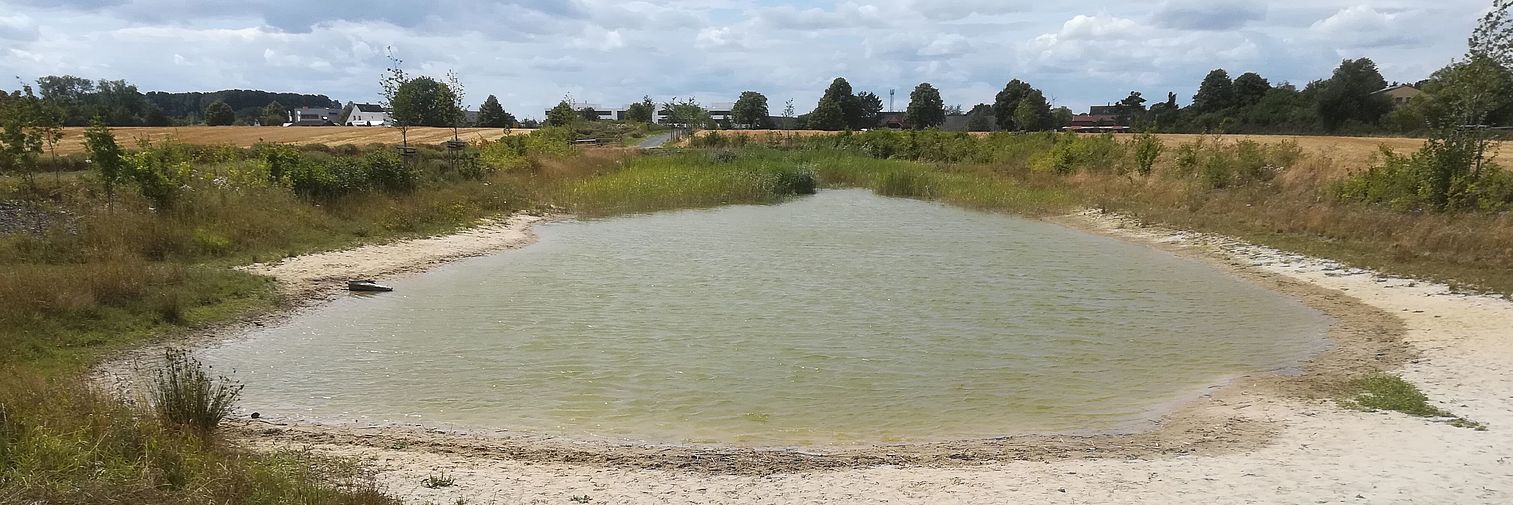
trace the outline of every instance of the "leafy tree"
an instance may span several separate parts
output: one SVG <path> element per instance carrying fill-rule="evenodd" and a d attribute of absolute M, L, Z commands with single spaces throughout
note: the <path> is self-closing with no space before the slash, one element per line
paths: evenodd
<path fill-rule="evenodd" d="M 1033 90 L 1019 102 L 1014 112 L 1014 124 L 1023 131 L 1037 131 L 1049 129 L 1052 118 L 1048 101 L 1039 90 Z"/>
<path fill-rule="evenodd" d="M 1215 69 L 1207 74 L 1201 83 L 1198 92 L 1193 98 L 1192 108 L 1199 113 L 1216 112 L 1233 106 L 1235 101 L 1234 85 L 1226 71 L 1222 69 Z"/>
<path fill-rule="evenodd" d="M 481 105 L 479 109 L 478 124 L 479 127 L 497 128 L 509 128 L 514 126 L 515 118 L 505 111 L 495 95 L 489 95 Z"/>
<path fill-rule="evenodd" d="M 407 80 L 397 88 L 392 105 L 392 116 L 396 121 L 412 126 L 443 127 L 454 126 L 461 111 L 456 105 L 456 95 L 450 86 L 430 77 L 422 76 Z"/>
<path fill-rule="evenodd" d="M 337 124 L 340 125 L 346 125 L 355 107 L 355 103 L 349 103 L 342 107 Z"/>
<path fill-rule="evenodd" d="M 1131 113 L 1136 112 L 1145 111 L 1145 104 L 1148 100 L 1142 97 L 1142 93 L 1138 91 L 1131 91 L 1128 96 L 1117 103 L 1119 107 Z"/>
<path fill-rule="evenodd" d="M 379 81 L 382 97 L 381 106 L 390 111 L 390 118 L 394 126 L 400 130 L 403 148 L 408 149 L 408 142 L 407 133 L 409 128 L 415 125 L 413 116 L 409 114 L 401 115 L 397 113 L 400 102 L 410 98 L 401 96 L 400 91 L 410 80 L 409 76 L 403 69 L 403 60 L 394 55 L 392 48 L 387 48 L 386 55 L 390 63 Z"/>
<path fill-rule="evenodd" d="M 910 102 L 906 110 L 906 119 L 913 129 L 923 129 L 937 127 L 944 123 L 945 117 L 945 107 L 938 90 L 929 83 L 921 83 L 910 93 Z"/>
<path fill-rule="evenodd" d="M 868 129 L 876 127 L 883 107 L 880 97 L 871 92 L 864 92 L 855 96 L 858 104 L 859 115 L 856 123 L 852 124 L 854 130 Z"/>
<path fill-rule="evenodd" d="M 713 123 L 707 110 L 692 98 L 679 102 L 676 97 L 671 101 L 663 103 L 661 110 L 666 117 L 666 123 L 691 129 L 706 128 Z"/>
<path fill-rule="evenodd" d="M 966 124 L 968 131 L 977 132 L 987 132 L 993 130 L 995 117 L 992 106 L 987 104 L 978 104 L 971 109 L 967 114 L 968 118 Z"/>
<path fill-rule="evenodd" d="M 1000 130 L 1013 131 L 1017 129 L 1014 120 L 1014 115 L 1021 100 L 1035 89 L 1026 82 L 1015 79 L 1007 83 L 1002 91 L 996 94 L 993 107 L 997 126 Z"/>
<path fill-rule="evenodd" d="M 1053 108 L 1052 113 L 1052 128 L 1063 128 L 1070 125 L 1075 115 L 1071 109 L 1064 106 Z"/>
<path fill-rule="evenodd" d="M 446 74 L 446 87 L 450 101 L 446 110 L 448 123 L 453 129 L 453 141 L 459 141 L 458 128 L 465 125 L 467 118 L 465 112 L 465 88 L 461 83 L 458 74 L 450 68 Z"/>
<path fill-rule="evenodd" d="M 793 99 L 785 100 L 785 106 L 782 113 L 784 118 L 795 118 L 795 110 L 793 104 Z"/>
<path fill-rule="evenodd" d="M 648 123 L 654 122 L 654 116 L 656 109 L 656 103 L 648 96 L 644 96 L 642 101 L 628 105 L 626 112 L 626 119 L 633 122 Z"/>
<path fill-rule="evenodd" d="M 1468 42 L 1470 55 L 1488 58 L 1505 68 L 1513 68 L 1513 0 L 1494 0 L 1490 10 L 1481 20 Z"/>
<path fill-rule="evenodd" d="M 548 111 L 545 121 L 546 126 L 568 126 L 574 124 L 582 118 L 579 112 L 574 110 L 569 99 L 565 99 Z"/>
<path fill-rule="evenodd" d="M 1235 104 L 1242 107 L 1251 106 L 1259 102 L 1271 88 L 1270 82 L 1255 72 L 1248 72 L 1241 75 L 1234 80 L 1233 85 Z"/>
<path fill-rule="evenodd" d="M 578 110 L 578 113 L 581 118 L 586 121 L 597 121 L 600 116 L 597 110 L 590 106 L 586 106 Z"/>
<path fill-rule="evenodd" d="M 845 125 L 844 113 L 840 101 L 822 98 L 815 109 L 803 119 L 806 128 L 816 130 L 835 131 L 843 129 Z"/>
<path fill-rule="evenodd" d="M 965 112 L 962 107 L 958 104 L 945 106 L 943 110 L 947 116 L 956 116 L 965 115 Z"/>
<path fill-rule="evenodd" d="M 38 135 L 46 145 L 53 163 L 56 167 L 57 161 L 57 144 L 63 139 L 63 110 L 61 105 L 45 99 L 38 99 L 35 112 L 38 116 L 35 120 Z"/>
<path fill-rule="evenodd" d="M 85 132 L 85 145 L 93 167 L 99 171 L 101 180 L 105 190 L 108 203 L 113 200 L 116 185 L 125 175 L 127 168 L 121 148 L 119 147 L 113 134 L 105 125 L 101 118 L 96 117 Z"/>
<path fill-rule="evenodd" d="M 758 128 L 767 125 L 769 114 L 767 97 L 756 91 L 744 91 L 732 107 L 731 114 L 734 123 L 749 129 Z"/>
<path fill-rule="evenodd" d="M 288 116 L 288 112 L 283 105 L 276 101 L 274 101 L 265 106 L 261 111 L 259 117 L 260 124 L 267 126 L 277 126 L 282 124 Z"/>
<path fill-rule="evenodd" d="M 1387 83 L 1378 70 L 1374 62 L 1367 57 L 1354 60 L 1345 60 L 1334 72 L 1331 78 L 1325 81 L 1320 89 L 1317 104 L 1319 115 L 1326 130 L 1334 131 L 1351 121 L 1369 124 L 1374 124 L 1391 109 L 1391 102 L 1386 96 L 1375 93 L 1386 87 Z"/>
<path fill-rule="evenodd" d="M 1477 124 L 1504 125 L 1513 123 L 1513 69 L 1500 65 L 1487 56 L 1472 53 L 1464 60 L 1456 62 L 1432 74 L 1422 87 L 1426 95 L 1409 104 L 1415 107 L 1398 107 L 1418 110 L 1421 115 L 1460 124 Z"/>
<path fill-rule="evenodd" d="M 21 90 L 14 91 L 0 103 L 0 172 L 22 172 L 28 186 L 33 184 L 32 178 L 44 141 L 42 132 L 38 124 L 40 101 L 35 95 L 30 85 L 23 85 Z"/>
<path fill-rule="evenodd" d="M 62 108 L 63 120 L 64 125 L 78 125 L 89 119 L 90 106 L 95 90 L 94 81 L 70 75 L 62 76 L 47 76 L 37 79 L 38 86 L 37 91 L 41 98 L 53 103 Z"/>
<path fill-rule="evenodd" d="M 219 126 L 230 125 L 235 122 L 235 114 L 229 105 L 222 101 L 217 100 L 206 107 L 205 114 L 205 121 L 208 126 Z"/>

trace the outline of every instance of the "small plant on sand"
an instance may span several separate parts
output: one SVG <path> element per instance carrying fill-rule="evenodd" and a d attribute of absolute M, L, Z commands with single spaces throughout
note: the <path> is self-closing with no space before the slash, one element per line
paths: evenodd
<path fill-rule="evenodd" d="M 1342 404 L 1348 407 L 1368 411 L 1391 410 L 1419 417 L 1440 418 L 1454 426 L 1485 431 L 1486 425 L 1453 414 L 1429 404 L 1428 399 L 1417 387 L 1398 376 L 1384 373 L 1376 373 L 1351 381 L 1347 386 L 1347 397 L 1341 400 Z"/>
<path fill-rule="evenodd" d="M 224 377 L 212 378 L 206 371 L 206 367 L 182 349 L 170 349 L 165 352 L 165 365 L 157 373 L 151 393 L 153 405 L 159 417 L 165 424 L 186 428 L 202 435 L 208 435 L 230 413 L 244 386 Z"/>
<path fill-rule="evenodd" d="M 428 476 L 422 480 L 422 485 L 427 488 L 434 489 L 450 487 L 455 484 L 455 478 L 444 471 L 440 470 Z"/>
<path fill-rule="evenodd" d="M 593 499 L 587 495 L 574 495 L 568 500 L 574 503 L 585 504 L 590 503 Z"/>

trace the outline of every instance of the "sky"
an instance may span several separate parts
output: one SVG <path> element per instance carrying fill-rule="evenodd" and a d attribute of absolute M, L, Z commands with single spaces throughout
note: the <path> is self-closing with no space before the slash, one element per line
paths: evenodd
<path fill-rule="evenodd" d="M 764 93 L 775 116 L 791 99 L 798 114 L 810 111 L 832 78 L 845 77 L 856 91 L 876 92 L 887 105 L 890 89 L 897 92 L 894 109 L 903 110 L 915 85 L 930 81 L 948 103 L 965 107 L 986 102 L 1011 79 L 1022 79 L 1045 91 L 1054 102 L 1077 110 L 1118 100 L 1136 89 L 1154 103 L 1173 91 L 1185 105 L 1208 70 L 1225 67 L 1233 77 L 1252 70 L 1275 82 L 1303 83 L 1326 77 L 1344 58 L 1371 57 L 1389 81 L 1417 81 L 1465 53 L 1466 38 L 1491 0 L 1357 0 L 1255 1 L 1233 0 L 1072 1 L 964 0 L 629 0 L 398 1 L 386 0 L 0 0 L 0 73 L 30 82 L 43 75 L 70 74 L 93 79 L 126 79 L 144 91 L 208 91 L 234 88 L 321 94 L 343 101 L 377 101 L 388 49 L 401 58 L 410 74 L 442 77 L 449 69 L 459 73 L 471 109 L 492 93 L 517 117 L 537 117 L 565 96 L 599 105 L 624 105 L 648 95 L 659 101 L 691 97 L 703 103 L 728 102 L 747 89 Z"/>

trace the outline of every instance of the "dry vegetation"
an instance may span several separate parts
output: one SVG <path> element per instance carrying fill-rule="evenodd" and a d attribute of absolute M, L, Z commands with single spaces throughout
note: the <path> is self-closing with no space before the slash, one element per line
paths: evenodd
<path fill-rule="evenodd" d="M 122 127 L 112 128 L 123 146 L 134 147 L 138 140 L 162 141 L 168 139 L 187 144 L 200 145 L 227 145 L 246 147 L 262 142 L 302 145 L 311 144 L 340 145 L 344 144 L 365 145 L 377 143 L 397 145 L 400 141 L 400 131 L 396 128 L 368 127 L 268 127 L 243 126 L 192 126 L 188 127 Z M 408 130 L 409 142 L 420 144 L 438 144 L 452 138 L 453 130 L 449 128 L 428 128 L 416 127 Z M 64 128 L 64 137 L 58 146 L 58 154 L 76 154 L 84 152 L 82 127 Z M 463 128 L 458 130 L 458 136 L 467 141 L 492 140 L 506 134 L 506 130 L 494 128 Z M 508 130 L 512 134 L 528 133 L 530 130 Z"/>

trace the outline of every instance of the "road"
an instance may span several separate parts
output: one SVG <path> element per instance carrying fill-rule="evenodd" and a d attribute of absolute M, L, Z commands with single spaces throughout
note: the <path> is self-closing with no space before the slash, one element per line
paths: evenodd
<path fill-rule="evenodd" d="M 659 148 L 664 144 L 671 140 L 672 136 L 672 132 L 666 132 L 650 136 L 642 141 L 637 147 L 644 149 Z"/>

